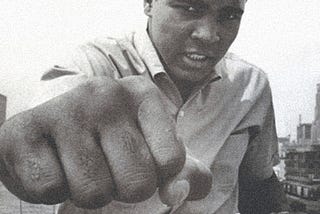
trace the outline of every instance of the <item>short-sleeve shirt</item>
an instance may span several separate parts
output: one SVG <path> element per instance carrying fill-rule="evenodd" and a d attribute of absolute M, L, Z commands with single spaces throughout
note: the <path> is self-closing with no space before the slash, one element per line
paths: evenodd
<path fill-rule="evenodd" d="M 137 31 L 129 34 L 120 39 L 107 37 L 81 46 L 73 57 L 72 62 L 66 65 L 56 65 L 42 76 L 40 100 L 34 103 L 38 104 L 69 90 L 92 76 L 108 76 L 114 78 L 121 78 L 131 75 L 142 75 L 154 82 L 164 94 L 164 100 L 172 116 L 176 121 L 177 134 L 193 157 L 197 158 L 213 172 L 213 183 L 211 191 L 206 198 L 196 201 L 186 201 L 178 207 L 173 209 L 161 203 L 157 192 L 147 201 L 135 204 L 130 204 L 114 201 L 102 208 L 94 211 L 78 209 L 68 202 L 64 207 L 64 213 L 73 213 L 144 214 L 150 213 L 157 214 L 171 213 L 192 214 L 226 214 L 237 213 L 238 193 L 238 178 L 239 168 L 241 163 L 246 176 L 251 179 L 263 180 L 272 176 L 272 166 L 278 162 L 277 139 L 274 121 L 274 115 L 271 92 L 266 74 L 260 69 L 250 64 L 231 53 L 227 53 L 223 58 L 212 70 L 212 74 L 203 84 L 196 87 L 187 100 L 183 101 L 177 88 L 166 72 L 146 31 Z"/>

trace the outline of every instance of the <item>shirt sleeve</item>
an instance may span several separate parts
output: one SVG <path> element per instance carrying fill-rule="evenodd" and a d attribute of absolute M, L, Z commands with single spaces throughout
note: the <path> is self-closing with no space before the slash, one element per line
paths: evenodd
<path fill-rule="evenodd" d="M 98 39 L 92 42 L 79 46 L 67 60 L 61 64 L 57 64 L 44 73 L 39 84 L 35 99 L 30 103 L 29 107 L 33 107 L 42 103 L 71 89 L 82 83 L 91 77 L 103 76 L 117 79 L 134 74 L 138 71 L 141 73 L 147 69 L 144 64 L 140 59 L 129 41 L 122 41 L 110 38 L 106 38 L 102 39 Z"/>
<path fill-rule="evenodd" d="M 267 84 L 261 97 L 256 105 L 256 107 L 251 110 L 251 114 L 256 114 L 261 115 L 261 124 L 258 126 L 253 126 L 248 128 L 249 134 L 250 135 L 248 147 L 241 164 L 240 173 L 244 174 L 249 180 L 263 180 L 271 177 L 273 173 L 273 166 L 279 163 L 278 145 L 275 122 L 274 112 L 269 84 Z"/>
<path fill-rule="evenodd" d="M 65 64 L 61 63 L 50 68 L 43 74 L 40 81 L 36 82 L 34 87 L 36 88 L 33 94 L 33 98 L 29 101 L 27 107 L 30 108 L 36 107 L 36 106 L 41 104 L 74 88 L 88 79 L 88 74 L 85 73 L 79 70 L 78 68 L 71 64 Z"/>
<path fill-rule="evenodd" d="M 108 57 L 104 54 L 92 43 L 90 43 L 80 46 L 74 50 L 70 56 L 63 62 L 61 62 L 53 66 L 43 73 L 40 81 L 36 83 L 36 89 L 33 98 L 28 103 L 27 107 L 32 108 L 45 102 L 70 90 L 74 88 L 80 84 L 88 80 L 88 78 L 95 76 L 108 76 L 112 78 L 117 78 L 117 74 L 116 70 Z"/>

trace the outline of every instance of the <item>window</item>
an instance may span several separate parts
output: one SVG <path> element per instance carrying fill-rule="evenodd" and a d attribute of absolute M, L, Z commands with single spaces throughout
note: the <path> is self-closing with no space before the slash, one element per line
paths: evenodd
<path fill-rule="evenodd" d="M 303 196 L 307 198 L 309 197 L 309 189 L 305 187 L 304 189 L 303 187 Z"/>
<path fill-rule="evenodd" d="M 297 186 L 297 195 L 301 196 L 302 194 L 302 187 L 301 186 Z"/>

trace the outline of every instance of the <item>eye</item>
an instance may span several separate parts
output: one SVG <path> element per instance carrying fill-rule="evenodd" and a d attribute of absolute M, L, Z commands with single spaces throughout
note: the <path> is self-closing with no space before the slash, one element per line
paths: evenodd
<path fill-rule="evenodd" d="M 219 19 L 220 22 L 228 21 L 239 20 L 240 22 L 243 12 L 241 9 L 231 8 L 226 8 L 220 12 Z"/>
<path fill-rule="evenodd" d="M 200 15 L 204 13 L 205 13 L 206 8 L 203 6 L 191 4 L 182 4 L 174 6 L 178 9 L 182 10 L 184 13 L 192 15 Z"/>
<path fill-rule="evenodd" d="M 227 18 L 227 19 L 232 20 L 237 19 L 235 18 L 239 18 L 235 15 L 237 14 L 230 14 Z"/>
<path fill-rule="evenodd" d="M 200 13 L 200 10 L 197 8 L 193 6 L 187 5 L 181 5 L 181 9 L 182 9 L 186 12 L 194 14 L 196 14 Z"/>
<path fill-rule="evenodd" d="M 191 6 L 188 6 L 184 9 L 187 10 L 189 12 L 195 13 L 196 12 L 197 12 L 196 8 L 195 8 Z"/>
<path fill-rule="evenodd" d="M 241 15 L 234 13 L 226 13 L 222 14 L 219 18 L 219 21 L 226 21 L 239 20 L 241 19 Z"/>

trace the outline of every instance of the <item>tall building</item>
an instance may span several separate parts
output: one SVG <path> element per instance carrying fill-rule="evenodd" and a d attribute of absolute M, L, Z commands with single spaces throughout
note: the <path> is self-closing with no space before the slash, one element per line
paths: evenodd
<path fill-rule="evenodd" d="M 317 83 L 317 87 L 316 102 L 315 111 L 314 120 L 312 126 L 312 142 L 316 144 L 319 143 L 320 143 L 320 82 L 318 85 Z"/>
<path fill-rule="evenodd" d="M 283 182 L 284 186 L 289 202 L 293 208 L 297 209 L 297 211 L 305 211 L 309 213 L 316 214 L 320 214 L 320 84 L 318 84 L 317 89 L 315 113 L 315 117 L 312 124 L 306 123 L 301 124 L 301 118 L 297 130 L 297 144 L 289 144 L 286 146 L 285 165 L 285 179 Z"/>
<path fill-rule="evenodd" d="M 5 120 L 6 116 L 6 97 L 4 95 L 0 94 L 0 127 L 1 125 Z"/>
<path fill-rule="evenodd" d="M 304 124 L 299 124 L 297 128 L 297 144 L 305 145 L 313 143 L 312 142 L 311 138 L 312 128 L 312 124 L 308 123 L 302 123 Z"/>

